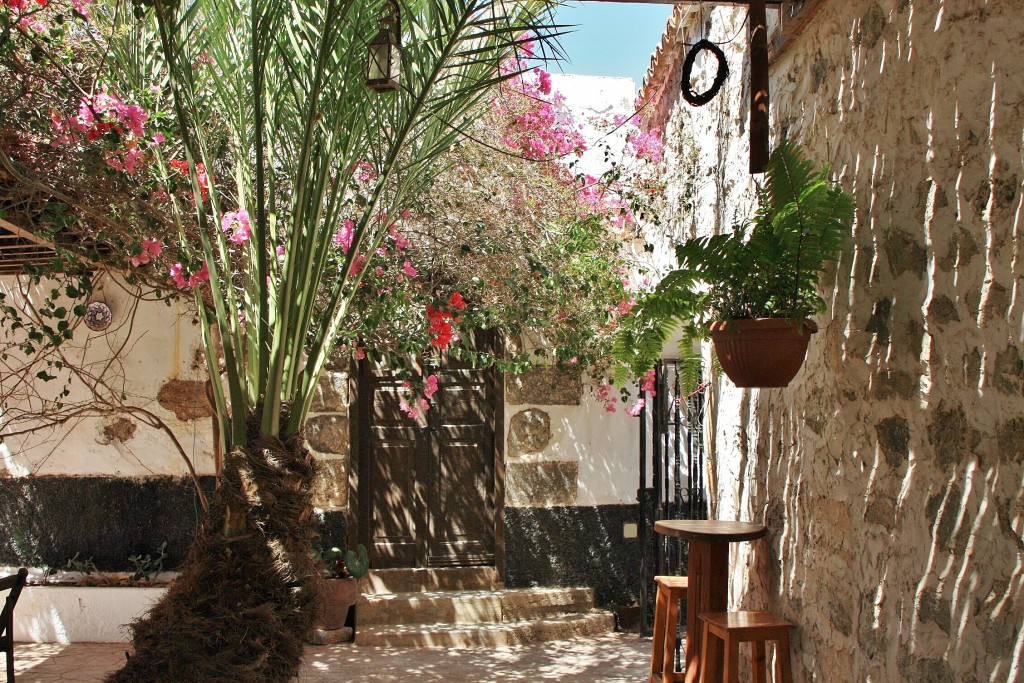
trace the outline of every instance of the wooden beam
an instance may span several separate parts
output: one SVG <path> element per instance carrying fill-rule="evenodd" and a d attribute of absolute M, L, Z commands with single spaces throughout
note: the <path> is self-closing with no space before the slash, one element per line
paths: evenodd
<path fill-rule="evenodd" d="M 750 153 L 750 165 L 749 170 L 750 174 L 762 173 L 766 170 L 769 156 L 769 70 L 767 36 L 767 24 L 765 0 L 751 0 L 749 14 L 750 40 L 751 88 L 749 137 Z"/>

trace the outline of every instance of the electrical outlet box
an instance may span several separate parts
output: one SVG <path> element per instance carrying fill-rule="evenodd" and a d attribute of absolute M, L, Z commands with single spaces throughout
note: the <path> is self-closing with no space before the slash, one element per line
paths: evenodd
<path fill-rule="evenodd" d="M 638 526 L 636 523 L 628 522 L 623 524 L 623 539 L 636 539 L 638 536 Z"/>

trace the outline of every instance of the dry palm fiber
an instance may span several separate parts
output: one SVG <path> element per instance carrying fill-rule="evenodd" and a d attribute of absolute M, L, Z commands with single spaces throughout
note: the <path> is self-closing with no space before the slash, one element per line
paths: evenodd
<path fill-rule="evenodd" d="M 255 436 L 245 448 L 236 447 L 227 454 L 207 523 L 191 547 L 177 580 L 150 612 L 131 626 L 134 651 L 124 668 L 107 679 L 113 683 L 194 683 L 286 682 L 298 674 L 304 640 L 312 628 L 320 578 L 311 550 L 316 531 L 310 495 L 317 464 L 298 436 L 285 443 L 274 437 Z"/>

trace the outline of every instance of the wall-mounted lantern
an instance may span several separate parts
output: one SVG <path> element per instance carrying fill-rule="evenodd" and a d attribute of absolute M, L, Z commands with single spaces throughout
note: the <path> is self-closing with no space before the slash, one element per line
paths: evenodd
<path fill-rule="evenodd" d="M 387 0 L 380 22 L 381 29 L 368 45 L 369 53 L 367 84 L 370 88 L 379 93 L 398 90 L 401 67 L 401 19 L 399 6 L 396 0 Z"/>

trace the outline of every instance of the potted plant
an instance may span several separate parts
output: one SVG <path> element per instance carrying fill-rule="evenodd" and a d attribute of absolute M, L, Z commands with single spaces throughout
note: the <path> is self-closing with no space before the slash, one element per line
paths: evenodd
<path fill-rule="evenodd" d="M 345 627 L 350 609 L 354 606 L 359 595 L 358 582 L 369 571 L 369 562 L 366 547 L 359 543 L 356 551 L 343 551 L 335 546 L 321 554 L 325 577 L 323 582 L 322 597 L 316 629 L 326 631 L 333 631 Z"/>
<path fill-rule="evenodd" d="M 653 292 L 643 297 L 618 343 L 618 356 L 638 374 L 654 364 L 672 330 L 680 327 L 685 342 L 711 334 L 721 368 L 739 387 L 780 387 L 788 385 L 803 362 L 809 337 L 818 329 L 810 317 L 826 308 L 817 287 L 827 264 L 836 260 L 854 211 L 853 197 L 828 181 L 828 167 L 816 171 L 795 143 L 784 143 L 772 151 L 754 217 L 730 233 L 690 239 L 677 247 L 678 268 L 666 275 Z"/>

